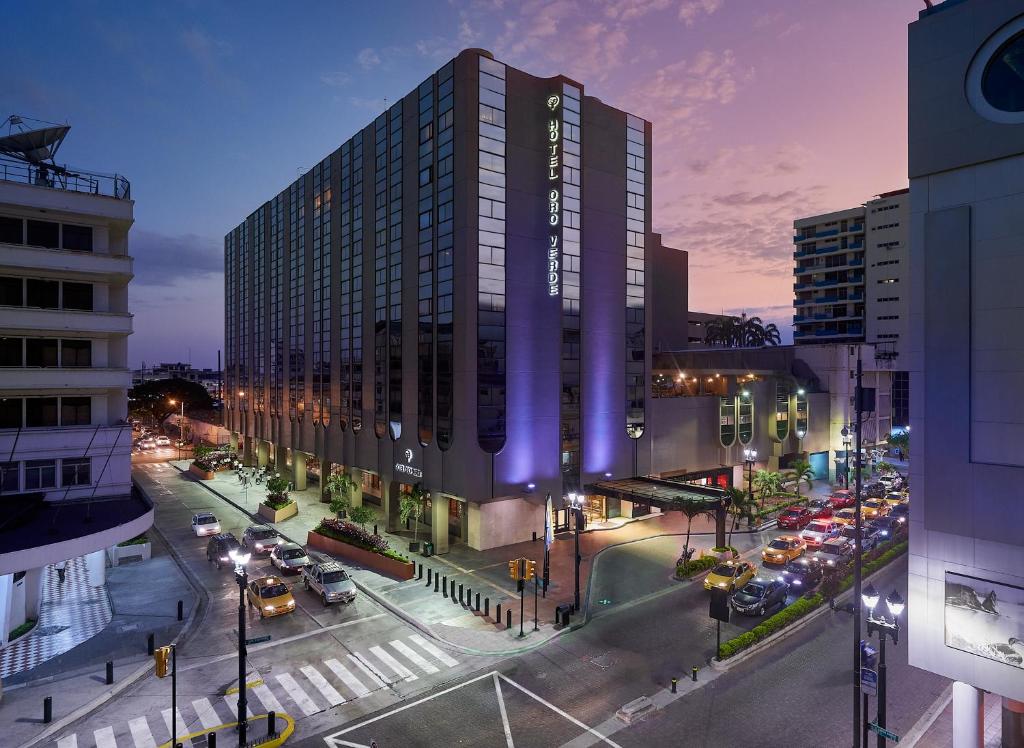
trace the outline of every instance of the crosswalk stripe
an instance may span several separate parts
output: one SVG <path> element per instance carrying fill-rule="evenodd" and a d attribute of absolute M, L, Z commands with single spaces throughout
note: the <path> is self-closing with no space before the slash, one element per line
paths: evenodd
<path fill-rule="evenodd" d="M 136 748 L 155 748 L 155 743 L 146 717 L 138 717 L 129 721 L 128 725 Z"/>
<path fill-rule="evenodd" d="M 454 667 L 459 663 L 449 656 L 436 646 L 418 634 L 414 634 L 409 637 L 418 646 L 436 659 L 449 667 Z"/>
<path fill-rule="evenodd" d="M 403 642 L 399 640 L 390 641 L 391 646 L 421 669 L 430 674 L 439 672 L 439 669 Z"/>
<path fill-rule="evenodd" d="M 373 646 L 369 651 L 390 668 L 401 678 L 407 681 L 411 681 L 419 679 L 416 675 L 406 668 L 380 646 Z"/>
<path fill-rule="evenodd" d="M 94 732 L 94 736 L 96 748 L 117 748 L 114 732 L 112 726 L 108 726 L 95 731 Z"/>
<path fill-rule="evenodd" d="M 71 734 L 73 735 L 66 736 L 57 741 L 57 748 L 77 748 L 77 734 Z"/>
<path fill-rule="evenodd" d="M 192 705 L 197 714 L 204 729 L 210 729 L 223 723 L 210 702 L 207 698 L 202 698 L 192 702 Z"/>
<path fill-rule="evenodd" d="M 261 684 L 251 689 L 259 699 L 267 711 L 274 711 L 279 714 L 285 712 L 284 708 L 265 684 Z"/>
<path fill-rule="evenodd" d="M 286 672 L 275 676 L 290 697 L 300 708 L 304 712 L 306 716 L 310 716 L 320 711 L 315 703 L 302 689 L 292 676 Z"/>
<path fill-rule="evenodd" d="M 300 668 L 302 672 L 307 678 L 320 692 L 332 707 L 346 702 L 341 695 L 324 677 L 317 669 L 308 665 Z"/>
<path fill-rule="evenodd" d="M 229 713 L 232 717 L 232 721 L 237 721 L 239 697 L 237 693 L 225 695 L 224 700 L 229 708 Z M 253 713 L 247 702 L 246 711 L 247 717 L 253 716 Z"/>
<path fill-rule="evenodd" d="M 327 666 L 344 684 L 347 687 L 355 693 L 358 698 L 369 694 L 370 690 L 365 687 L 351 672 L 335 659 L 329 659 L 324 661 Z"/>
<path fill-rule="evenodd" d="M 177 736 L 187 735 L 188 731 L 185 723 L 181 715 L 180 710 L 176 709 L 175 712 L 176 721 L 175 728 L 175 732 Z M 168 733 L 171 732 L 171 709 L 163 709 L 161 713 Z"/>
<path fill-rule="evenodd" d="M 378 670 L 360 655 L 356 653 L 351 653 L 349 657 L 357 667 L 381 688 L 385 687 L 393 682 L 388 676 Z"/>

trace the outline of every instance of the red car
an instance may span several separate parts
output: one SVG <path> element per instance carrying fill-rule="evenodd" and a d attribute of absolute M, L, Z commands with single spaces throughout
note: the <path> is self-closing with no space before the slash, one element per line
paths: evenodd
<path fill-rule="evenodd" d="M 844 489 L 840 489 L 832 492 L 829 499 L 834 509 L 840 509 L 854 506 L 856 502 L 855 495 L 851 491 Z"/>
<path fill-rule="evenodd" d="M 777 526 L 781 529 L 799 530 L 807 526 L 813 518 L 812 514 L 807 508 L 795 506 L 791 506 L 782 512 L 777 519 Z"/>
<path fill-rule="evenodd" d="M 812 519 L 826 519 L 833 517 L 833 506 L 830 499 L 818 498 L 810 500 L 807 506 Z"/>

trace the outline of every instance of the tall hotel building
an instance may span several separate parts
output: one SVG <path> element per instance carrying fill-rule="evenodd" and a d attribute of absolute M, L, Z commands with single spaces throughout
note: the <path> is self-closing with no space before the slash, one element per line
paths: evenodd
<path fill-rule="evenodd" d="M 445 551 L 450 538 L 484 549 L 523 540 L 543 529 L 544 496 L 550 492 L 558 506 L 564 494 L 607 476 L 640 476 L 650 469 L 648 415 L 652 293 L 648 280 L 656 254 L 670 252 L 651 231 L 651 124 L 586 95 L 582 84 L 564 77 L 538 78 L 498 62 L 485 50 L 465 50 L 301 177 L 265 203 L 225 236 L 226 296 L 226 403 L 229 423 L 246 461 L 289 465 L 300 488 L 309 472 L 351 471 L 363 487 L 357 500 L 378 504 L 394 527 L 401 486 L 420 482 L 431 494 L 428 517 L 437 551 Z M 682 288 L 674 289 L 685 322 L 685 274 Z"/>

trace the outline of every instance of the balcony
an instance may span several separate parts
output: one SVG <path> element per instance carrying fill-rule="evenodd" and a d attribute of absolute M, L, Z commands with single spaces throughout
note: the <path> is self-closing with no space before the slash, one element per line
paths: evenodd
<path fill-rule="evenodd" d="M 861 301 L 864 297 L 862 292 L 856 292 L 858 293 L 849 294 L 846 300 L 853 301 Z"/>
<path fill-rule="evenodd" d="M 818 281 L 814 281 L 813 285 L 817 288 L 833 286 L 838 285 L 840 281 L 836 280 L 822 280 Z"/>
<path fill-rule="evenodd" d="M 810 288 L 811 284 L 807 283 L 798 283 L 794 284 L 794 290 L 801 290 L 806 288 Z"/>
<path fill-rule="evenodd" d="M 127 335 L 132 333 L 132 315 L 125 313 L 118 313 L 15 307 L 1 307 L 0 312 L 0 324 L 4 331 L 12 333 L 17 331 L 28 332 L 52 332 L 57 333 L 68 332 L 116 335 Z"/>
<path fill-rule="evenodd" d="M 838 244 L 825 247 L 820 247 L 815 250 L 815 255 L 820 255 L 827 254 L 839 251 L 842 249 Z"/>
<path fill-rule="evenodd" d="M 133 258 L 126 255 L 113 255 L 98 253 L 24 246 L 20 245 L 0 244 L 0 265 L 7 267 L 46 270 L 57 272 L 63 276 L 69 274 L 84 276 L 101 276 L 108 280 L 116 280 L 129 281 L 133 274 Z"/>
<path fill-rule="evenodd" d="M 796 306 L 800 306 L 808 304 L 813 302 L 809 299 L 797 299 L 793 302 Z"/>
<path fill-rule="evenodd" d="M 14 159 L 2 158 L 0 162 L 0 181 L 20 183 L 48 189 L 75 192 L 110 197 L 121 200 L 130 200 L 130 184 L 124 176 L 88 172 L 78 169 L 67 170 L 64 166 L 65 173 L 57 173 L 53 169 L 25 163 Z"/>
<path fill-rule="evenodd" d="M 131 372 L 125 368 L 59 367 L 0 367 L 0 391 L 63 390 L 128 389 L 131 385 Z"/>
<path fill-rule="evenodd" d="M 834 303 L 839 301 L 838 294 L 830 294 L 824 296 L 816 297 L 811 301 L 815 304 L 830 303 Z"/>
<path fill-rule="evenodd" d="M 862 223 L 856 223 L 858 224 L 853 224 L 849 226 L 848 231 L 852 233 L 855 232 L 861 232 L 865 229 Z"/>
<path fill-rule="evenodd" d="M 814 235 L 816 239 L 817 238 L 821 238 L 835 236 L 839 234 L 839 229 L 830 229 L 824 231 L 818 232 Z"/>
<path fill-rule="evenodd" d="M 862 257 L 858 257 L 848 261 L 847 265 L 852 267 L 861 266 L 865 263 Z"/>
<path fill-rule="evenodd" d="M 847 248 L 853 250 L 858 250 L 863 248 L 863 242 L 855 242 L 849 244 Z"/>

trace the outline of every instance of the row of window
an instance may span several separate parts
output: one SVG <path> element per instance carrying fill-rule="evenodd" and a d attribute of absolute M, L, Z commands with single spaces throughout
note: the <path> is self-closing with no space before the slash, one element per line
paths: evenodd
<path fill-rule="evenodd" d="M 93 286 L 89 283 L 18 277 L 14 276 L 0 276 L 0 306 L 93 311 Z"/>
<path fill-rule="evenodd" d="M 876 208 L 872 208 L 871 211 L 872 213 L 883 212 L 887 211 L 894 210 L 900 207 L 900 203 L 893 203 L 893 204 L 882 206 Z"/>
<path fill-rule="evenodd" d="M 886 279 L 881 279 L 877 280 L 877 284 L 884 284 L 889 285 L 899 283 L 899 278 L 890 278 Z"/>
<path fill-rule="evenodd" d="M 0 398 L 0 429 L 35 428 L 52 428 L 62 426 L 84 426 L 91 425 L 91 398 L 87 396 L 52 397 L 14 397 Z"/>
<path fill-rule="evenodd" d="M 644 412 L 645 404 L 645 298 L 646 176 L 646 134 L 644 121 L 632 115 L 627 115 L 626 132 L 627 187 L 626 192 L 627 207 L 625 325 L 626 432 L 632 438 L 640 438 L 645 426 Z"/>
<path fill-rule="evenodd" d="M 881 243 L 876 244 L 876 247 L 880 249 L 891 249 L 902 245 L 902 241 L 897 240 Z"/>
<path fill-rule="evenodd" d="M 88 367 L 92 365 L 92 341 L 77 339 L 1 337 L 0 337 L 0 366 L 11 367 Z"/>
<path fill-rule="evenodd" d="M 881 230 L 893 228 L 896 228 L 900 226 L 900 222 L 895 222 L 893 223 L 880 225 L 874 228 L 877 230 Z"/>
<path fill-rule="evenodd" d="M 0 490 L 4 493 L 17 493 L 21 491 L 34 491 L 67 487 L 78 487 L 91 485 L 91 458 L 74 458 L 31 460 L 20 462 L 0 462 Z M 60 478 L 59 486 L 57 480 L 58 474 Z"/>
<path fill-rule="evenodd" d="M 27 219 L 16 217 L 0 216 L 0 243 L 89 252 L 93 251 L 93 227 L 41 220 Z"/>
<path fill-rule="evenodd" d="M 879 267 L 891 265 L 895 265 L 900 263 L 900 259 L 893 259 L 879 262 L 874 264 L 874 266 Z"/>
<path fill-rule="evenodd" d="M 581 166 L 582 148 L 581 138 L 582 94 L 581 89 L 563 82 L 561 109 L 561 238 L 560 285 L 562 306 L 561 415 L 561 460 L 565 487 L 569 490 L 580 490 L 581 418 L 581 279 L 582 245 L 580 202 L 582 198 Z"/>
<path fill-rule="evenodd" d="M 897 302 L 901 299 L 897 295 L 892 297 L 881 297 L 876 300 L 879 302 Z"/>
<path fill-rule="evenodd" d="M 900 315 L 882 315 L 875 318 L 880 321 L 883 320 L 896 320 L 900 319 Z"/>

